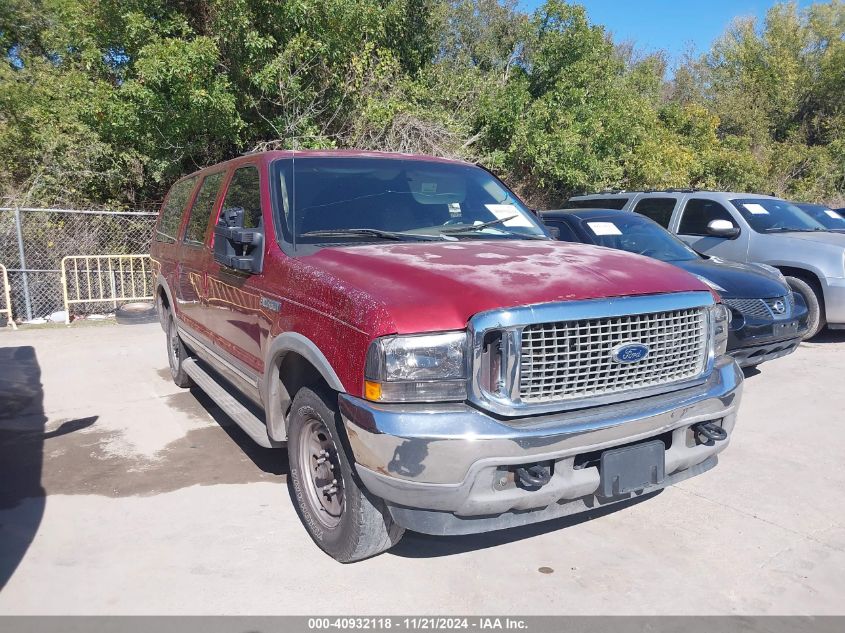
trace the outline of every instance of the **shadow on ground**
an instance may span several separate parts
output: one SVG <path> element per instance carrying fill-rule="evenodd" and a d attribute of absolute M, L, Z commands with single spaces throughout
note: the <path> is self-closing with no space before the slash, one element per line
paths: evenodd
<path fill-rule="evenodd" d="M 259 447 L 206 395 L 196 388 L 166 396 L 165 400 L 170 407 L 189 416 L 207 421 L 209 416 L 218 424 L 191 429 L 152 456 L 114 449 L 122 444 L 120 431 L 98 428 L 96 415 L 73 420 L 49 420 L 50 431 L 44 432 L 47 419 L 41 410 L 42 394 L 26 395 L 24 381 L 18 381 L 8 385 L 9 400 L 17 403 L 15 407 L 3 406 L 12 413 L 0 424 L 0 455 L 5 471 L 16 474 L 1 481 L 3 508 L 11 508 L 22 499 L 54 494 L 76 495 L 85 494 L 119 497 L 158 494 L 196 485 L 237 484 L 261 481 L 285 481 L 287 472 L 287 452 Z M 38 414 L 20 412 L 24 400 L 39 400 L 29 408 L 38 410 Z M 36 375 L 31 384 L 41 386 Z"/>
<path fill-rule="evenodd" d="M 235 484 L 263 481 L 285 482 L 288 469 L 286 451 L 260 448 L 218 407 L 198 388 L 165 396 L 171 408 L 208 423 L 209 415 L 217 424 L 194 428 L 152 456 L 114 449 L 121 446 L 121 432 L 98 427 L 98 415 L 70 419 L 49 419 L 45 412 L 40 368 L 33 346 L 0 348 L 0 589 L 9 580 L 32 542 L 42 520 L 47 495 L 98 495 L 112 497 L 159 494 L 195 485 Z"/>
<path fill-rule="evenodd" d="M 825 328 L 823 331 L 811 339 L 802 343 L 806 345 L 836 343 L 840 343 L 845 342 L 845 330 L 833 330 L 829 328 Z"/>
<path fill-rule="evenodd" d="M 0 347 L 0 420 L 14 419 L 16 428 L 0 430 L 0 589 L 8 582 L 33 540 L 43 517 L 45 502 L 41 481 L 46 418 L 44 414 L 40 367 L 33 346 Z M 5 511 L 16 507 L 25 498 L 35 498 L 35 503 L 25 504 L 23 511 L 14 515 L 13 521 Z M 31 434 L 32 441 L 21 444 L 17 440 L 24 433 Z"/>

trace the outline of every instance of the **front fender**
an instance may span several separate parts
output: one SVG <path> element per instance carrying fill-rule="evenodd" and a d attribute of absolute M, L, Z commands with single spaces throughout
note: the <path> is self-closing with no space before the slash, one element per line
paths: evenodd
<path fill-rule="evenodd" d="M 268 348 L 265 358 L 265 370 L 261 390 L 264 397 L 267 427 L 271 438 L 278 441 L 285 441 L 287 436 L 286 417 L 292 399 L 284 385 L 278 378 L 281 365 L 286 355 L 291 352 L 298 354 L 313 366 L 331 389 L 340 392 L 345 392 L 343 385 L 331 364 L 323 353 L 315 343 L 301 334 L 294 332 L 285 332 L 274 338 Z"/>
<path fill-rule="evenodd" d="M 163 307 L 158 298 L 158 289 L 161 289 L 164 293 L 171 310 L 175 314 L 175 303 L 168 283 L 165 277 L 160 273 L 158 273 L 156 279 L 156 289 L 157 287 L 155 303 L 161 327 L 166 331 L 166 324 L 163 317 Z"/>

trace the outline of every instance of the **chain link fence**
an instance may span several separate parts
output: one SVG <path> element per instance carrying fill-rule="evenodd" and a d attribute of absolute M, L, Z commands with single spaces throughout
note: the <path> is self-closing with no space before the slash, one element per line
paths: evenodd
<path fill-rule="evenodd" d="M 148 254 L 157 213 L 130 211 L 124 212 L 0 207 L 0 263 L 7 268 L 11 292 L 12 311 L 16 320 L 23 321 L 45 318 L 64 309 L 61 276 L 61 261 L 65 256 L 88 255 L 123 255 Z M 113 301 L 98 303 L 88 303 L 75 308 L 74 314 L 84 313 L 111 312 L 114 308 Z"/>

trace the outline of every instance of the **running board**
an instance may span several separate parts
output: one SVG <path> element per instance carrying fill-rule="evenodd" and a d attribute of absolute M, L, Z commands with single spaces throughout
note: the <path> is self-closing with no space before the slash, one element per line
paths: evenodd
<path fill-rule="evenodd" d="M 272 448 L 280 445 L 269 438 L 265 424 L 227 391 L 216 379 L 202 368 L 193 357 L 182 361 L 182 366 L 186 374 L 235 422 L 258 444 L 263 447 Z"/>

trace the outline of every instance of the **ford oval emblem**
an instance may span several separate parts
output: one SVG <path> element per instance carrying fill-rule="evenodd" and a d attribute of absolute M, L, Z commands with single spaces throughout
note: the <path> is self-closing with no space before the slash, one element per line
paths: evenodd
<path fill-rule="evenodd" d="M 613 361 L 626 364 L 638 362 L 645 359 L 649 355 L 650 349 L 648 346 L 640 343 L 626 343 L 616 346 L 612 351 L 612 357 Z"/>

